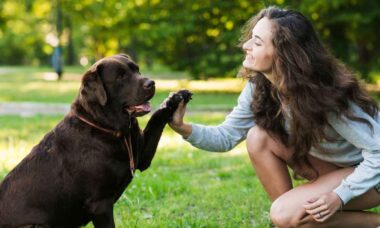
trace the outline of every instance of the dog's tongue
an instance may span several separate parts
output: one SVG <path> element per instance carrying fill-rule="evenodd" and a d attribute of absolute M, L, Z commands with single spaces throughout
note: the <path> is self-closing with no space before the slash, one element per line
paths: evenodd
<path fill-rule="evenodd" d="M 134 106 L 136 112 L 149 112 L 151 111 L 151 107 L 149 103 L 148 102 L 137 106 Z"/>
<path fill-rule="evenodd" d="M 135 116 L 141 116 L 146 114 L 150 112 L 151 111 L 151 107 L 149 103 L 150 102 L 146 102 L 146 103 L 140 105 L 128 107 L 127 110 L 129 113 Z"/>

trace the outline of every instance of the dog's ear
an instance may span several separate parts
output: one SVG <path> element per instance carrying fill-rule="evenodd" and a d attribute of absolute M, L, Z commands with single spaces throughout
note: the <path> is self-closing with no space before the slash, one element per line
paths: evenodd
<path fill-rule="evenodd" d="M 97 102 L 103 106 L 105 105 L 107 101 L 107 97 L 102 80 L 100 76 L 102 70 L 102 66 L 101 64 L 97 64 L 93 66 L 84 74 L 84 75 L 82 79 L 82 83 L 80 91 L 80 96 L 85 99 L 89 102 Z"/>

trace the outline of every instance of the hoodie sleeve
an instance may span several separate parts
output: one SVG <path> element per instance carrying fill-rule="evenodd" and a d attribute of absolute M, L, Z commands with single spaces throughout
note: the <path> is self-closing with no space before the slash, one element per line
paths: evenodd
<path fill-rule="evenodd" d="M 355 168 L 353 173 L 346 177 L 334 191 L 340 197 L 344 204 L 345 204 L 352 199 L 363 194 L 375 186 L 380 182 L 380 117 L 373 118 L 366 113 L 358 106 L 352 103 L 351 105 L 351 109 L 354 116 L 366 119 L 372 125 L 372 129 L 365 123 L 351 120 L 344 116 L 336 117 L 338 116 L 330 116 L 329 121 L 331 125 L 343 138 L 362 151 L 363 161 Z"/>
<path fill-rule="evenodd" d="M 199 124 L 192 124 L 192 133 L 186 140 L 194 146 L 207 151 L 218 152 L 223 152 L 228 151 L 235 147 L 240 142 L 245 139 L 248 131 L 251 128 L 255 125 L 253 118 L 253 113 L 251 107 L 253 96 L 254 85 L 250 82 L 248 82 L 242 91 L 238 99 L 237 105 L 233 109 L 231 113 L 227 115 L 223 123 L 217 126 L 207 126 Z"/>

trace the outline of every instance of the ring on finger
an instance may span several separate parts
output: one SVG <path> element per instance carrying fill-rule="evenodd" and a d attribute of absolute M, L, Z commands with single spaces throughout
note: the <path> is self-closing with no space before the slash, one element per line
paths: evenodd
<path fill-rule="evenodd" d="M 322 218 L 322 216 L 321 212 L 318 212 L 319 218 Z"/>

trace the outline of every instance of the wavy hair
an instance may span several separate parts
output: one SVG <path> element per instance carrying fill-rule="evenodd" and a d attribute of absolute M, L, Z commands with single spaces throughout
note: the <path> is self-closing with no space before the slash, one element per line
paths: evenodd
<path fill-rule="evenodd" d="M 268 18 L 272 22 L 273 32 L 272 43 L 274 47 L 272 73 L 274 77 L 273 84 L 261 73 L 241 67 L 239 75 L 249 79 L 256 85 L 253 97 L 252 108 L 256 124 L 264 129 L 273 137 L 280 140 L 284 145 L 294 150 L 289 162 L 297 166 L 308 164 L 315 173 L 314 178 L 318 177 L 318 172 L 311 165 L 307 157 L 312 146 L 319 149 L 318 144 L 324 140 L 332 141 L 323 132 L 328 123 L 328 115 L 332 113 L 338 115 L 343 115 L 352 120 L 367 123 L 371 129 L 371 124 L 364 119 L 354 116 L 349 107 L 350 102 L 354 102 L 373 118 L 378 113 L 378 106 L 347 67 L 339 61 L 324 47 L 311 23 L 307 18 L 297 11 L 281 9 L 274 7 L 269 7 L 262 10 L 255 16 L 250 19 L 243 28 L 240 43 L 241 47 L 252 35 L 252 30 L 258 21 L 264 17 Z M 285 128 L 285 115 L 289 116 L 289 128 Z"/>

